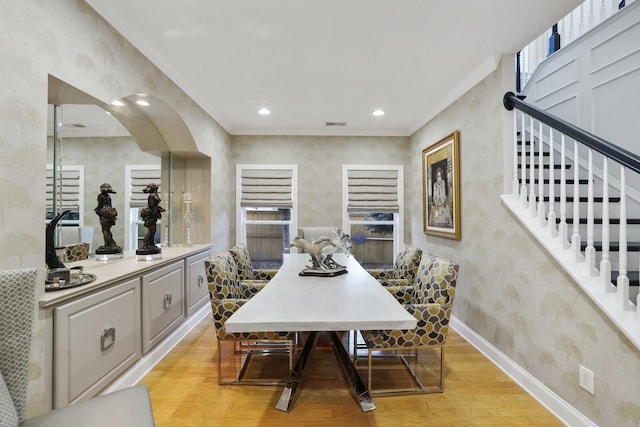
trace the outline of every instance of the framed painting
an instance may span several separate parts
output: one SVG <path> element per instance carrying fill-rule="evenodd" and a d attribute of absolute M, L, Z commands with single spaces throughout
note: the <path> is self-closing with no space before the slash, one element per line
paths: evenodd
<path fill-rule="evenodd" d="M 423 175 L 423 217 L 424 233 L 456 240 L 460 240 L 460 182 L 459 159 L 459 131 L 456 131 L 422 151 Z"/>

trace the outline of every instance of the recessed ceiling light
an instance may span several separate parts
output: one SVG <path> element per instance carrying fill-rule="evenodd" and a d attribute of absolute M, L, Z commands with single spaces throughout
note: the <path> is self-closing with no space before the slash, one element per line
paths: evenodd
<path fill-rule="evenodd" d="M 380 109 L 375 109 L 377 110 L 372 111 L 372 115 L 375 116 L 383 116 L 385 115 L 385 111 Z"/>
<path fill-rule="evenodd" d="M 114 100 L 111 104 L 115 106 L 122 106 L 125 104 L 122 101 L 118 100 Z"/>
<path fill-rule="evenodd" d="M 271 114 L 271 110 L 270 110 L 267 108 L 261 108 L 258 110 L 258 114 L 263 115 L 267 115 Z"/>
<path fill-rule="evenodd" d="M 148 101 L 140 99 L 136 101 L 137 104 L 143 106 L 148 106 L 150 105 Z"/>

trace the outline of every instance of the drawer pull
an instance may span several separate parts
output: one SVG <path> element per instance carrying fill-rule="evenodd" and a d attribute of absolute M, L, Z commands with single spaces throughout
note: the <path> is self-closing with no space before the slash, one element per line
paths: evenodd
<path fill-rule="evenodd" d="M 202 287 L 203 283 L 204 283 L 204 279 L 203 275 L 198 275 L 198 279 L 197 283 L 198 287 Z"/>
<path fill-rule="evenodd" d="M 111 347 L 115 344 L 116 338 L 116 334 L 115 327 L 110 327 L 104 329 L 101 335 L 101 351 L 104 351 Z"/>
<path fill-rule="evenodd" d="M 164 294 L 164 309 L 168 309 L 171 306 L 172 302 L 172 293 L 168 292 Z"/>

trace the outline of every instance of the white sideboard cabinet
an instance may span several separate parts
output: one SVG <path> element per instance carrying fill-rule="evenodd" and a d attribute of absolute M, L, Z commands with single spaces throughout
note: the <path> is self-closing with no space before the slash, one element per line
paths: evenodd
<path fill-rule="evenodd" d="M 186 293 L 185 303 L 186 307 L 186 315 L 189 316 L 194 312 L 205 304 L 209 304 L 210 300 L 204 260 L 209 257 L 210 253 L 202 253 L 191 256 L 186 259 L 186 273 L 185 275 L 187 282 L 185 287 Z"/>
<path fill-rule="evenodd" d="M 60 407 L 81 399 L 85 396 L 93 396 L 115 378 L 141 358 L 141 326 L 140 307 L 141 297 L 139 279 L 132 279 L 77 300 L 61 305 L 54 309 L 55 336 L 54 359 L 55 406 Z"/>
<path fill-rule="evenodd" d="M 184 261 L 179 261 L 142 276 L 142 295 L 143 339 L 142 343 L 143 353 L 147 353 L 157 344 L 176 328 L 184 318 Z"/>
<path fill-rule="evenodd" d="M 209 297 L 204 262 L 211 254 L 211 245 L 195 245 L 191 247 L 162 248 L 162 257 L 149 261 L 136 259 L 135 253 L 126 253 L 122 259 L 107 261 L 86 260 L 72 263 L 72 266 L 82 265 L 85 271 L 97 275 L 94 282 L 74 288 L 48 292 L 39 301 L 40 313 L 46 328 L 45 352 L 47 359 L 45 366 L 48 405 L 52 409 L 92 397 L 103 392 L 134 384 L 176 343 L 205 316 L 210 315 Z"/>

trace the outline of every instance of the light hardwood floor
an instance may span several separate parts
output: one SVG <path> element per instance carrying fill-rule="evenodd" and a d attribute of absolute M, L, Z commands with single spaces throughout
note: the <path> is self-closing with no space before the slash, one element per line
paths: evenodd
<path fill-rule="evenodd" d="M 157 427 L 222 426 L 328 426 L 335 427 L 380 426 L 562 426 L 563 424 L 460 336 L 452 331 L 447 341 L 445 360 L 445 393 L 373 398 L 378 409 L 366 413 L 362 412 L 350 393 L 330 348 L 321 346 L 313 355 L 308 366 L 300 394 L 292 411 L 288 413 L 274 409 L 282 390 L 280 386 L 218 386 L 217 346 L 212 319 L 206 318 L 158 364 L 140 381 L 149 387 Z"/>

